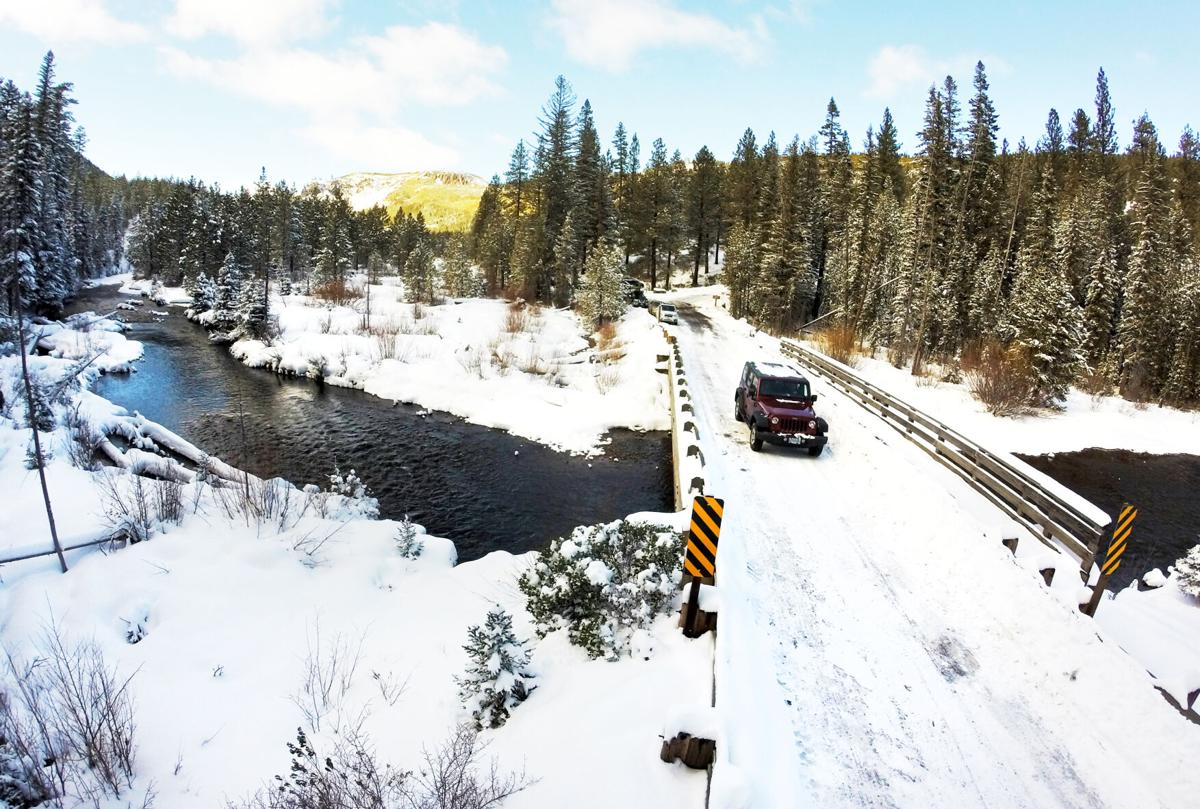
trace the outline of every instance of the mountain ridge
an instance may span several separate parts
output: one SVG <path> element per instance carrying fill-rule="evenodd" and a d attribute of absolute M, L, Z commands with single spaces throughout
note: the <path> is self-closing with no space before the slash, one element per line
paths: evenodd
<path fill-rule="evenodd" d="M 381 204 L 392 216 L 399 210 L 412 215 L 421 214 L 431 231 L 463 231 L 469 228 L 486 184 L 482 178 L 470 173 L 439 170 L 396 172 L 366 171 L 351 172 L 321 183 L 325 189 L 334 182 L 341 183 L 352 208 L 360 211 Z"/>

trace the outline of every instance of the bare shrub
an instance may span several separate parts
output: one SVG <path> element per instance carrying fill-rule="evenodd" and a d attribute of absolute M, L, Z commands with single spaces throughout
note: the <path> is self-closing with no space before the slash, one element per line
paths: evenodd
<path fill-rule="evenodd" d="M 519 299 L 510 302 L 507 308 L 504 325 L 504 330 L 511 334 L 522 333 L 530 330 L 532 320 L 528 309 L 523 300 Z"/>
<path fill-rule="evenodd" d="M 530 783 L 523 772 L 502 772 L 494 757 L 482 768 L 480 758 L 488 744 L 479 745 L 476 731 L 467 723 L 458 726 L 449 738 L 434 751 L 425 750 L 424 766 L 412 775 L 407 798 L 412 809 L 483 809 L 494 806 L 527 788 Z"/>
<path fill-rule="evenodd" d="M 829 326 L 815 335 L 816 342 L 820 351 L 830 357 L 850 367 L 856 367 L 858 363 L 858 337 L 852 326 L 843 323 Z"/>
<path fill-rule="evenodd" d="M 169 480 L 167 481 L 155 481 L 153 486 L 155 515 L 160 523 L 168 522 L 177 525 L 182 522 L 184 515 L 183 485 L 180 481 Z"/>
<path fill-rule="evenodd" d="M 155 496 L 150 483 L 140 476 L 129 474 L 116 470 L 106 470 L 98 479 L 106 524 L 116 533 L 124 533 L 131 544 L 147 540 L 154 534 L 157 524 L 154 502 Z"/>
<path fill-rule="evenodd" d="M 293 486 L 282 478 L 260 479 L 243 472 L 244 478 L 237 485 L 223 486 L 214 489 L 214 498 L 227 518 L 231 520 L 239 519 L 247 525 L 268 526 L 278 532 L 283 532 L 293 527 L 303 513 L 303 508 L 298 514 L 297 509 L 301 498 Z"/>
<path fill-rule="evenodd" d="M 1103 368 L 1088 368 L 1080 377 L 1077 382 L 1078 387 L 1090 395 L 1094 406 L 1099 404 L 1105 397 L 1113 393 L 1113 385 L 1108 375 Z"/>
<path fill-rule="evenodd" d="M 78 403 L 75 406 L 67 410 L 65 421 L 69 440 L 67 446 L 68 458 L 74 466 L 89 471 L 94 471 L 99 468 L 96 458 L 96 453 L 104 438 L 102 434 L 81 411 Z"/>
<path fill-rule="evenodd" d="M 536 339 L 530 339 L 527 351 L 524 356 L 520 359 L 518 367 L 523 373 L 542 376 L 550 372 L 550 365 L 542 355 L 541 349 Z"/>
<path fill-rule="evenodd" d="M 601 393 L 606 394 L 617 386 L 620 381 L 620 373 L 617 367 L 610 364 L 606 364 L 601 367 L 597 374 L 596 379 L 597 386 Z"/>
<path fill-rule="evenodd" d="M 380 760 L 365 734 L 357 730 L 339 736 L 328 750 L 318 748 L 302 729 L 298 729 L 295 742 L 288 742 L 291 764 L 287 778 L 277 775 L 272 786 L 263 788 L 247 802 L 229 805 L 228 809 L 487 809 L 526 789 L 531 783 L 523 773 L 501 771 L 496 760 L 480 761 L 486 746 L 478 744 L 475 731 L 469 725 L 462 725 L 434 751 L 425 751 L 422 767 L 416 773 L 406 772 Z"/>
<path fill-rule="evenodd" d="M 29 662 L 18 661 L 11 652 L 5 652 L 5 666 L 14 683 L 5 683 L 0 694 L 0 749 L 11 747 L 25 777 L 28 790 L 61 807 L 69 798 L 96 805 L 122 796 L 132 785 L 135 755 L 133 702 L 129 690 L 133 675 L 123 679 L 107 664 L 99 647 L 91 642 L 68 644 L 53 624 L 44 635 L 39 654 Z"/>
<path fill-rule="evenodd" d="M 346 305 L 357 300 L 362 297 L 362 292 L 342 280 L 335 280 L 313 288 L 312 297 L 336 305 Z"/>
<path fill-rule="evenodd" d="M 607 322 L 600 327 L 596 333 L 597 347 L 599 351 L 604 352 L 610 349 L 616 340 L 616 325 L 612 322 Z"/>
<path fill-rule="evenodd" d="M 992 415 L 1012 417 L 1030 413 L 1035 390 L 1031 365 L 1022 352 L 1009 350 L 1000 343 L 991 342 L 982 349 L 978 366 L 967 372 L 967 384 L 971 393 Z"/>
<path fill-rule="evenodd" d="M 322 641 L 319 619 L 307 634 L 307 653 L 304 661 L 303 678 L 300 692 L 292 698 L 312 730 L 319 731 L 323 719 L 334 710 L 340 710 L 345 697 L 352 686 L 359 662 L 365 636 L 360 636 L 355 644 L 342 633 L 337 633 L 329 644 Z"/>
<path fill-rule="evenodd" d="M 390 320 L 370 328 L 369 333 L 375 338 L 379 359 L 396 359 L 398 337 L 401 332 L 401 326 L 399 322 Z"/>
<path fill-rule="evenodd" d="M 468 346 L 462 350 L 455 353 L 456 359 L 463 369 L 481 379 L 483 378 L 483 356 L 482 351 L 475 347 Z"/>

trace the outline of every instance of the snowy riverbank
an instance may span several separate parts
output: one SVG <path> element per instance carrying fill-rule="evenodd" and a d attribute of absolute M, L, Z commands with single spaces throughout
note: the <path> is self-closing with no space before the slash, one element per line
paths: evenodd
<path fill-rule="evenodd" d="M 300 491 L 283 482 L 252 481 L 253 510 L 237 505 L 241 486 L 217 488 L 198 479 L 170 486 L 115 469 L 89 470 L 72 465 L 67 414 L 77 409 L 96 424 L 125 417 L 121 409 L 82 389 L 53 406 L 59 426 L 41 435 L 54 454 L 45 471 L 62 538 L 100 536 L 122 519 L 137 518 L 137 486 L 146 487 L 152 539 L 111 552 L 86 549 L 67 553 L 70 572 L 60 575 L 53 555 L 0 568 L 0 645 L 19 665 L 45 652 L 51 625 L 68 647 L 90 643 L 120 678 L 131 676 L 135 727 L 132 783 L 119 800 L 136 805 L 152 790 L 158 805 L 181 809 L 237 803 L 290 768 L 288 749 L 299 725 L 312 725 L 311 665 L 340 666 L 332 698 L 323 699 L 312 740 L 323 750 L 353 727 L 369 738 L 381 761 L 414 771 L 468 718 L 455 680 L 467 667 L 467 632 L 497 606 L 513 614 L 517 637 L 530 641 L 535 690 L 502 728 L 482 732 L 481 768 L 494 756 L 501 772 L 524 772 L 529 787 L 503 803 L 515 809 L 564 805 L 694 807 L 703 801 L 705 774 L 658 761 L 659 736 L 672 714 L 709 704 L 712 638 L 689 642 L 677 631 L 673 614 L 654 621 L 635 658 L 592 660 L 557 630 L 538 642 L 517 581 L 535 557 L 500 552 L 457 566 L 451 541 L 420 534 L 420 556 L 406 557 L 397 543 L 400 523 L 360 517 L 333 495 Z M 0 485 L 6 493 L 6 508 L 0 511 L 0 557 L 50 545 L 37 474 L 23 464 L 29 435 L 19 403 L 0 417 Z M 68 329 L 47 329 L 64 356 L 30 358 L 38 381 L 51 386 L 73 371 L 84 347 L 98 343 Z M 83 376 L 129 362 L 138 348 L 117 331 L 100 330 L 109 347 Z M 15 356 L 0 359 L 5 401 L 16 402 Z M 14 688 L 16 671 L 0 671 L 0 691 Z M 580 804 L 579 783 L 591 782 L 587 800 Z M 596 784 L 596 771 L 617 774 Z M 645 515 L 672 523 L 676 515 Z"/>
<path fill-rule="evenodd" d="M 654 371 L 656 356 L 665 352 L 665 342 L 656 321 L 643 310 L 630 310 L 608 334 L 587 335 L 574 312 L 480 299 L 450 300 L 437 306 L 403 303 L 399 287 L 389 282 L 371 287 L 369 327 L 364 298 L 342 306 L 329 306 L 306 296 L 292 295 L 272 300 L 280 334 L 268 344 L 257 340 L 241 340 L 230 346 L 232 354 L 250 366 L 323 379 L 329 384 L 361 389 L 373 395 L 451 413 L 477 424 L 502 429 L 565 451 L 587 454 L 601 449 L 602 435 L 610 429 L 669 430 L 668 396 L 663 378 Z"/>

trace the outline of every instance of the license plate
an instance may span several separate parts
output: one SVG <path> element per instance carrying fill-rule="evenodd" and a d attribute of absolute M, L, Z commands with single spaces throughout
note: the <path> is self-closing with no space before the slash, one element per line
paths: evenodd
<path fill-rule="evenodd" d="M 795 436 L 789 436 L 786 441 L 790 444 L 798 445 L 802 445 L 805 439 Z"/>

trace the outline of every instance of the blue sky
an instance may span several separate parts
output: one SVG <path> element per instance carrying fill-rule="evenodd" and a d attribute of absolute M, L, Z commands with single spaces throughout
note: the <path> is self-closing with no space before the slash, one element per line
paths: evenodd
<path fill-rule="evenodd" d="M 1096 69 L 1103 64 L 1110 79 L 1122 144 L 1127 142 L 1133 118 L 1147 110 L 1172 150 L 1185 123 L 1200 127 L 1195 31 L 1200 30 L 1200 3 L 1072 2 L 852 4 L 830 0 L 687 2 L 680 0 L 542 0 L 538 2 L 259 0 L 0 0 L 0 74 L 31 88 L 43 51 L 54 49 L 62 78 L 76 84 L 77 118 L 88 132 L 90 158 L 110 173 L 197 177 L 231 187 L 254 181 L 263 165 L 271 177 L 297 182 L 359 170 L 454 169 L 487 176 L 502 169 L 517 138 L 530 136 L 557 73 L 565 74 L 581 99 L 590 97 L 605 140 L 620 119 L 648 145 L 656 136 L 690 156 L 703 143 L 727 159 L 743 128 L 805 138 L 818 130 L 828 97 L 835 96 L 855 145 L 890 105 L 907 151 L 914 145 L 927 86 L 951 72 L 966 97 L 975 60 L 986 62 L 1004 137 L 1037 141 L 1051 106 L 1067 121 L 1076 107 L 1092 110 Z"/>

